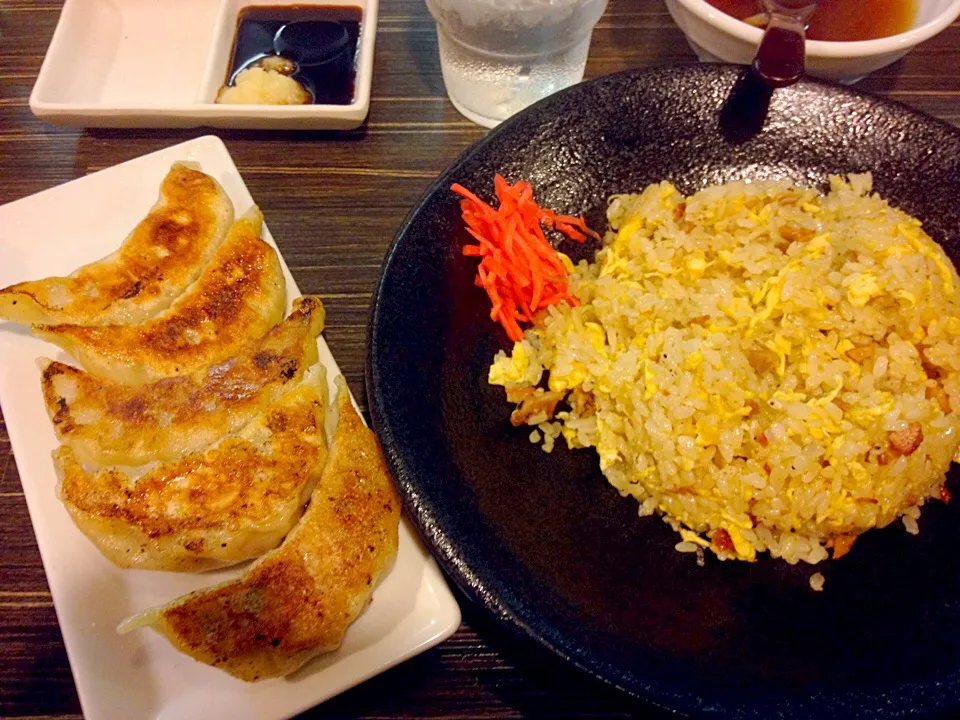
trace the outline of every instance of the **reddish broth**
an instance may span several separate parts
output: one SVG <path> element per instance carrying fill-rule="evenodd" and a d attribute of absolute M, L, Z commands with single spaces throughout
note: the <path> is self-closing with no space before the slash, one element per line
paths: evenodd
<path fill-rule="evenodd" d="M 867 40 L 892 36 L 908 30 L 914 23 L 917 13 L 917 0 L 821 0 L 808 28 L 807 37 L 812 40 L 843 41 Z M 758 0 L 705 0 L 711 5 L 729 15 L 741 20 L 763 13 L 762 3 Z"/>

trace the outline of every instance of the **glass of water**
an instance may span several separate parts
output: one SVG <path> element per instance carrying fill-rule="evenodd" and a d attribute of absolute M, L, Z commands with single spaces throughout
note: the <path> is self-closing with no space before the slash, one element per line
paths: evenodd
<path fill-rule="evenodd" d="M 460 113 L 480 125 L 491 127 L 529 105 L 582 79 L 593 29 L 606 7 L 607 0 L 425 0 L 437 23 L 439 50 L 444 81 L 451 101 Z"/>

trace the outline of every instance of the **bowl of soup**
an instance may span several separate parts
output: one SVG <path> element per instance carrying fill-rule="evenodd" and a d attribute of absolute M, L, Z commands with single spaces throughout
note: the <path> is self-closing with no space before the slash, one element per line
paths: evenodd
<path fill-rule="evenodd" d="M 806 48 L 808 74 L 850 84 L 898 60 L 918 44 L 929 39 L 951 24 L 960 14 L 960 0 L 822 0 L 810 23 Z M 691 47 L 702 61 L 750 64 L 763 35 L 766 20 L 761 0 L 665 0 L 671 16 L 684 33 Z"/>

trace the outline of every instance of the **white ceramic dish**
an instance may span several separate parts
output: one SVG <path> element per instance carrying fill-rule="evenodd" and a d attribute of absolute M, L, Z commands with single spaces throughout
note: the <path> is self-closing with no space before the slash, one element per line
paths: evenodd
<path fill-rule="evenodd" d="M 341 650 L 314 660 L 289 678 L 248 684 L 178 653 L 166 640 L 149 630 L 118 636 L 115 625 L 130 614 L 240 573 L 236 569 L 198 575 L 117 569 L 76 528 L 55 493 L 56 478 L 50 452 L 58 445 L 41 399 L 38 357 L 67 358 L 61 350 L 33 337 L 21 326 L 0 322 L 0 396 L 14 455 L 86 720 L 208 720 L 218 718 L 267 720 L 292 716 L 444 640 L 460 625 L 460 611 L 436 564 L 420 544 L 405 517 L 401 523 L 398 561 L 375 591 L 373 603 L 349 630 Z M 112 252 L 155 201 L 161 180 L 174 160 L 195 160 L 224 186 L 240 214 L 254 203 L 224 145 L 216 137 L 203 137 L 114 167 L 0 207 L 0 287 L 25 279 L 68 273 L 80 265 Z M 331 381 L 339 371 L 323 339 L 319 339 L 320 357 Z M 284 265 L 289 297 L 299 293 Z M 265 227 L 264 238 L 274 243 Z"/>
<path fill-rule="evenodd" d="M 278 129 L 350 129 L 361 125 L 369 110 L 379 0 L 198 0 L 66 0 L 29 101 L 32 112 L 40 118 L 62 125 L 100 127 L 211 127 Z M 228 106 L 213 103 L 217 91 L 224 81 L 236 27 L 238 10 L 249 5 L 292 5 L 343 5 L 362 9 L 354 102 L 348 105 L 271 106 L 265 105 Z"/>
<path fill-rule="evenodd" d="M 807 72 L 814 76 L 850 84 L 898 60 L 914 47 L 939 33 L 960 16 L 960 0 L 917 0 L 918 13 L 913 27 L 907 31 L 891 37 L 855 42 L 808 41 L 806 46 Z M 764 31 L 732 18 L 703 0 L 664 0 L 673 19 L 685 34 L 690 45 L 701 61 L 751 64 Z"/>

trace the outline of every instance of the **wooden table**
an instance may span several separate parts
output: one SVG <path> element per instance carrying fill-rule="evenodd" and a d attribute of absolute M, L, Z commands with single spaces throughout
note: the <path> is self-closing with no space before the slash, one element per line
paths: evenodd
<path fill-rule="evenodd" d="M 372 104 L 367 123 L 356 131 L 341 133 L 220 132 L 267 221 L 302 291 L 321 295 L 328 310 L 327 340 L 358 397 L 362 400 L 366 326 L 372 290 L 381 260 L 400 222 L 430 181 L 485 131 L 460 116 L 447 101 L 439 67 L 435 29 L 422 0 L 381 0 Z M 641 708 L 523 642 L 507 636 L 474 609 L 464 604 L 464 624 L 448 642 L 304 715 L 311 718 L 497 718 L 556 717 L 607 718 L 661 715 L 650 708 Z M 60 129 L 32 117 L 27 100 L 61 9 L 59 0 L 0 0 L 0 205 L 209 131 L 126 131 Z M 0 717 L 80 718 L 80 709 L 3 421 L 0 414 Z M 598 76 L 633 67 L 695 59 L 660 0 L 613 0 L 594 33 L 587 75 Z M 911 105 L 960 126 L 960 26 L 959 22 L 896 64 L 859 83 L 861 88 Z"/>

